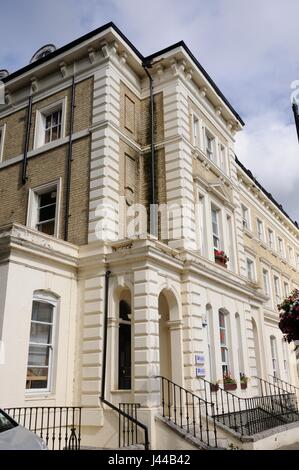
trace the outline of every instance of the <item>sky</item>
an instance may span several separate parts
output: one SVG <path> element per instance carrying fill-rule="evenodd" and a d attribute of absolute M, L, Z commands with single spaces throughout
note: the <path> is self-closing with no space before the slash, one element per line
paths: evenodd
<path fill-rule="evenodd" d="M 299 149 L 291 106 L 291 93 L 299 101 L 299 62 L 298 58 L 299 40 L 299 2 L 295 0 L 116 0 L 11 0 L 7 2 L 1 0 L 0 19 L 1 40 L 0 45 L 0 69 L 4 68 L 12 72 L 27 64 L 36 50 L 47 43 L 53 43 L 58 47 L 110 21 L 115 23 L 142 54 L 147 55 L 183 39 L 191 50 L 245 122 L 245 129 L 236 135 L 236 154 L 243 163 L 284 208 L 293 219 L 299 220 Z"/>

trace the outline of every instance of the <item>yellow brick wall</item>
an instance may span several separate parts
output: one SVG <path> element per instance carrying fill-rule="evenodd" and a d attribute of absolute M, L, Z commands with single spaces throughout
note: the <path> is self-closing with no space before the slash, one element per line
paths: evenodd
<path fill-rule="evenodd" d="M 60 229 L 59 234 L 59 238 L 63 238 L 63 234 L 65 211 L 65 191 L 67 154 L 68 146 L 65 145 L 38 156 L 29 159 L 27 170 L 28 179 L 25 185 L 21 185 L 21 164 L 15 164 L 0 170 L 0 197 L 2 201 L 0 215 L 0 226 L 14 222 L 26 225 L 28 202 L 29 189 L 37 187 L 55 180 L 60 177 L 62 178 L 61 193 L 61 208 L 59 222 Z M 72 174 L 70 204 L 69 235 L 68 241 L 80 245 L 85 244 L 87 240 L 88 203 L 89 191 L 89 160 L 90 150 L 89 137 L 85 137 L 73 143 L 73 151 Z"/>
<path fill-rule="evenodd" d="M 27 108 L 23 109 L 4 118 L 0 119 L 0 126 L 6 123 L 6 128 L 4 144 L 3 161 L 19 156 L 23 154 L 27 116 Z M 93 78 L 89 78 L 76 85 L 75 100 L 76 107 L 74 117 L 74 133 L 86 129 L 91 125 L 93 90 Z M 29 150 L 32 150 L 34 145 L 34 138 L 36 123 L 36 114 L 38 109 L 41 109 L 66 97 L 67 97 L 66 122 L 65 135 L 68 135 L 69 131 L 71 88 L 63 90 L 33 104 L 32 109 L 32 115 L 29 145 Z"/>

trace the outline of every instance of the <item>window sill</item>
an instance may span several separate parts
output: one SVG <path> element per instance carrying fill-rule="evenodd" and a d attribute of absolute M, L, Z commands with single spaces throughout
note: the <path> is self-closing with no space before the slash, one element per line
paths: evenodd
<path fill-rule="evenodd" d="M 30 401 L 36 399 L 36 400 L 40 400 L 41 398 L 46 399 L 53 399 L 55 398 L 55 394 L 51 391 L 40 391 L 42 390 L 34 391 L 27 391 L 26 389 L 25 394 L 25 401 Z"/>
<path fill-rule="evenodd" d="M 123 393 L 132 393 L 132 389 L 113 389 L 115 390 L 111 390 L 111 394 L 121 393 L 125 394 Z"/>

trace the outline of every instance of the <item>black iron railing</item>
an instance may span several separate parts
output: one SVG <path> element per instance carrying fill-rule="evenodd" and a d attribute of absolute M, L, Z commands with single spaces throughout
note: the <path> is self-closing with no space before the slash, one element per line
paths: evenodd
<path fill-rule="evenodd" d="M 219 386 L 215 387 L 215 385 L 205 379 L 201 378 L 203 386 L 202 392 L 205 400 L 211 401 L 215 403 L 215 420 L 243 435 L 252 435 L 277 426 L 299 420 L 298 405 L 295 395 L 276 388 L 266 389 L 263 379 L 257 378 L 261 383 L 264 388 L 263 393 L 261 391 L 261 396 L 246 398 L 241 398 L 235 395 Z"/>
<path fill-rule="evenodd" d="M 81 436 L 81 407 L 56 407 L 23 407 L 5 408 L 4 411 L 14 419 L 19 424 L 34 432 L 43 439 L 50 450 L 80 450 Z"/>
<path fill-rule="evenodd" d="M 288 392 L 281 387 L 277 382 L 273 383 L 270 382 L 266 380 L 256 376 L 252 377 L 256 380 L 259 388 L 259 391 L 262 396 L 267 395 L 283 395 L 287 393 L 294 393 L 292 392 Z"/>
<path fill-rule="evenodd" d="M 215 418 L 214 404 L 196 395 L 166 378 L 159 375 L 161 382 L 161 393 L 162 415 L 183 430 L 192 435 L 206 445 L 212 447 L 217 447 L 217 434 Z"/>
<path fill-rule="evenodd" d="M 146 425 L 145 425 L 137 419 L 137 410 L 140 404 L 131 404 L 126 403 L 120 404 L 118 408 L 113 404 L 101 397 L 101 401 L 112 409 L 119 414 L 119 443 L 120 447 L 125 447 L 139 444 L 143 446 L 144 450 L 149 450 L 149 444 L 148 429 Z M 139 434 L 142 434 L 142 437 L 139 437 Z M 120 420 L 121 416 L 124 420 Z M 130 421 L 131 425 L 128 425 Z M 129 407 L 130 404 L 132 407 Z"/>
<path fill-rule="evenodd" d="M 291 393 L 298 394 L 299 390 L 299 388 L 279 378 L 272 375 L 268 375 L 271 379 L 273 384 L 278 386 L 284 390 L 286 392 Z"/>
<path fill-rule="evenodd" d="M 138 420 L 138 409 L 140 408 L 140 404 L 132 403 L 119 403 L 119 410 L 124 412 L 126 414 L 119 414 L 119 447 L 125 447 L 132 446 L 140 444 L 139 440 L 138 431 L 138 426 L 136 423 Z M 132 417 L 136 420 L 135 422 L 131 420 L 127 417 L 128 415 Z"/>

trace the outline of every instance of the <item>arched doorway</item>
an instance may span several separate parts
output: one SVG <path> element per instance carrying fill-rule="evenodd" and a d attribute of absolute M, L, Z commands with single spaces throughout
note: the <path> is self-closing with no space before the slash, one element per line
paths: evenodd
<path fill-rule="evenodd" d="M 252 317 L 252 328 L 253 334 L 254 352 L 255 366 L 251 367 L 251 375 L 254 376 L 261 377 L 261 361 L 259 343 L 259 338 L 257 326 L 255 321 Z"/>
<path fill-rule="evenodd" d="M 168 289 L 164 289 L 159 296 L 159 342 L 160 364 L 160 375 L 181 385 L 183 381 L 182 340 L 182 324 L 180 317 L 178 303 L 176 297 L 172 291 Z"/>
<path fill-rule="evenodd" d="M 121 292 L 119 300 L 118 330 L 118 390 L 131 390 L 131 343 L 132 345 L 131 336 L 131 292 L 127 289 Z"/>

